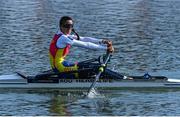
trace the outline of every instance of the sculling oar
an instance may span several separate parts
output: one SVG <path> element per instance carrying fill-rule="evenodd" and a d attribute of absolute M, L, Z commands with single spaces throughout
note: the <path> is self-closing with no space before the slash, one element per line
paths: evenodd
<path fill-rule="evenodd" d="M 88 96 L 89 94 L 94 87 L 96 83 L 99 79 L 101 75 L 104 70 L 105 66 L 106 67 L 108 60 L 109 62 L 110 57 L 110 53 L 107 53 L 104 63 L 99 67 L 99 71 L 95 78 L 94 82 L 92 83 L 88 91 Z"/>

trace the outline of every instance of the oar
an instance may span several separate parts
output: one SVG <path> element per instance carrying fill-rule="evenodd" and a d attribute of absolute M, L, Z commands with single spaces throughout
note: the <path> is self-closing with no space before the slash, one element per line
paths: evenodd
<path fill-rule="evenodd" d="M 99 79 L 101 75 L 104 70 L 104 68 L 105 68 L 110 57 L 110 53 L 107 53 L 104 63 L 100 66 L 102 67 L 99 67 L 99 71 L 95 78 L 94 82 L 92 83 L 88 91 L 88 96 L 89 94 L 94 87 L 96 83 Z"/>

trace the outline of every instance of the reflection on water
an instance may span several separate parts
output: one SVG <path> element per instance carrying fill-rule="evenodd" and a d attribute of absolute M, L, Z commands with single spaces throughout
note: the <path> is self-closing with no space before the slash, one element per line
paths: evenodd
<path fill-rule="evenodd" d="M 0 99 L 1 103 L 0 110 L 1 115 L 24 115 L 28 116 L 37 115 L 45 115 L 58 116 L 56 115 L 66 116 L 81 115 L 85 116 L 89 115 L 94 116 L 102 115 L 100 116 L 110 115 L 108 116 L 118 115 L 135 116 L 140 115 L 144 116 L 157 115 L 161 116 L 168 115 L 166 116 L 175 115 L 179 115 L 180 100 L 177 95 L 180 95 L 180 91 L 175 89 L 153 89 L 151 90 L 147 89 L 141 90 L 143 89 L 132 89 L 110 90 L 99 90 L 101 94 L 106 96 L 102 98 L 90 98 L 84 97 L 83 91 L 63 90 L 18 90 L 1 90 Z"/>
<path fill-rule="evenodd" d="M 91 115 L 95 116 L 100 115 L 110 115 L 108 116 L 116 115 L 120 115 L 133 116 L 142 115 L 146 116 L 155 115 L 179 115 L 178 106 L 176 109 L 172 106 L 177 106 L 180 104 L 176 102 L 180 99 L 175 95 L 179 95 L 179 91 L 165 89 L 167 90 L 161 90 L 159 89 L 158 91 L 154 90 L 145 90 L 143 91 L 138 89 L 136 90 L 119 90 L 106 92 L 102 92 L 106 95 L 106 98 L 100 98 L 88 99 L 90 98 L 83 99 L 79 99 L 73 103 L 72 103 L 68 106 L 68 110 L 75 115 Z"/>
<path fill-rule="evenodd" d="M 110 0 L 93 1 L 87 0 L 48 0 L 33 0 L 29 1 L 25 0 L 0 0 L 0 53 L 0 75 L 5 74 L 11 74 L 16 71 L 21 71 L 30 74 L 35 74 L 41 71 L 47 70 L 50 68 L 48 56 L 48 47 L 53 34 L 57 31 L 59 18 L 64 15 L 71 15 L 75 20 L 75 27 L 81 36 L 88 36 L 100 38 L 108 38 L 112 39 L 116 50 L 113 56 L 109 68 L 116 64 L 115 68 L 122 73 L 134 75 L 137 74 L 141 74 L 147 71 L 154 74 L 178 78 L 180 74 L 180 56 L 179 52 L 180 48 L 180 29 L 180 1 L 176 0 Z M 124 91 L 108 92 L 106 99 L 82 99 L 76 95 L 74 96 L 71 94 L 63 96 L 55 91 L 47 92 L 49 91 L 42 91 L 41 93 L 33 92 L 5 92 L 1 91 L 0 96 L 1 103 L 0 110 L 0 115 L 87 115 L 173 115 L 179 115 L 179 100 L 178 96 L 180 91 L 152 92 L 129 91 Z M 88 50 L 84 50 L 73 47 L 70 54 L 74 58 L 70 57 L 67 59 L 74 61 L 95 57 L 103 53 Z M 69 99 L 72 95 L 73 99 Z"/>
<path fill-rule="evenodd" d="M 71 114 L 72 113 L 68 112 L 68 106 L 67 108 L 66 103 L 68 103 L 68 101 L 69 100 L 65 99 L 71 97 L 66 95 L 67 96 L 60 96 L 56 95 L 56 97 L 55 97 L 51 100 L 51 104 L 50 111 L 52 113 L 56 113 L 58 115 L 66 116 L 70 116 Z"/>
<path fill-rule="evenodd" d="M 171 114 L 176 115 L 180 114 L 178 110 L 176 110 L 180 107 L 174 108 L 173 107 L 173 106 L 177 106 L 180 104 L 177 101 L 180 99 L 175 95 L 179 95 L 179 90 L 171 89 L 165 89 L 151 90 L 147 89 L 143 90 L 135 89 L 134 90 L 130 89 L 122 89 L 124 90 L 108 91 L 101 91 L 105 96 L 105 98 L 83 98 L 81 97 L 82 95 L 78 93 L 68 93 L 64 95 L 59 94 L 58 99 L 60 103 L 56 103 L 55 109 L 56 108 L 57 109 L 60 105 L 60 109 L 59 109 L 55 111 L 57 112 L 59 110 L 59 114 L 61 113 L 62 116 L 62 111 L 68 115 L 91 115 L 95 116 L 102 115 L 110 115 L 108 116 L 117 115 L 125 115 L 129 116 L 138 115 L 143 115 L 147 116 L 152 115 L 173 115 Z"/>

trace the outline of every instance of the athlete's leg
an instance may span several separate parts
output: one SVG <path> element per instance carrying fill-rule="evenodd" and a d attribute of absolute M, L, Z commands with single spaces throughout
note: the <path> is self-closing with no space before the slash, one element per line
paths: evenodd
<path fill-rule="evenodd" d="M 63 73 L 63 72 L 77 71 L 78 69 L 77 63 L 67 62 L 69 61 L 64 61 L 62 62 L 58 62 L 60 63 L 56 64 L 56 66 L 54 70 L 56 72 L 60 72 L 61 73 L 62 72 Z M 78 77 L 78 74 L 76 73 L 65 73 L 63 74 L 61 74 L 61 76 L 59 77 L 66 78 L 73 78 Z"/>
<path fill-rule="evenodd" d="M 88 78 L 90 76 L 94 75 L 94 72 L 95 74 L 98 70 L 100 64 L 84 63 L 78 62 L 80 63 L 73 63 L 68 61 L 64 61 L 62 62 L 57 65 L 56 66 L 54 70 L 56 72 L 67 72 L 74 71 L 78 71 L 78 73 L 71 73 L 69 74 L 65 73 L 60 76 L 63 78 L 86 78 L 84 77 Z"/>

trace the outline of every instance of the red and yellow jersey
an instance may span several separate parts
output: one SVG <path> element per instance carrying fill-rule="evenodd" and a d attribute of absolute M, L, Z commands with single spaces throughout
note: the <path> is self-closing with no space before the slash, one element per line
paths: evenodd
<path fill-rule="evenodd" d="M 58 66 L 63 62 L 66 56 L 69 52 L 69 50 L 71 46 L 70 44 L 67 44 L 66 47 L 62 48 L 58 48 L 57 45 L 57 40 L 62 38 L 59 37 L 63 35 L 61 33 L 59 34 L 55 34 L 50 44 L 49 52 L 50 62 L 52 68 L 59 68 Z"/>
<path fill-rule="evenodd" d="M 75 36 L 71 35 L 65 35 L 61 32 L 59 32 L 55 34 L 50 44 L 49 53 L 50 63 L 52 68 L 58 70 L 59 72 L 70 71 L 77 70 L 77 64 L 69 64 L 65 59 L 69 52 L 71 45 L 82 47 L 90 49 L 99 50 L 107 50 L 107 47 L 103 45 L 100 45 L 100 42 L 102 42 L 102 40 L 88 37 L 80 37 L 80 40 L 77 40 Z"/>

